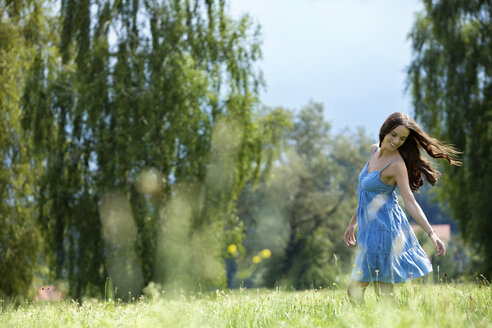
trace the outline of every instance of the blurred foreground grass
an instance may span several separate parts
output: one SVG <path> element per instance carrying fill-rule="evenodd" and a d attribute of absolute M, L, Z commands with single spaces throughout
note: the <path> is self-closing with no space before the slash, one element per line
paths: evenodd
<path fill-rule="evenodd" d="M 372 289 L 366 292 L 366 304 L 362 306 L 354 306 L 347 300 L 344 290 L 313 290 L 294 292 L 289 292 L 266 290 L 239 290 L 231 292 L 218 291 L 211 294 L 189 296 L 159 297 L 155 292 L 152 299 L 143 297 L 139 300 L 129 303 L 86 300 L 80 305 L 75 302 L 47 303 L 37 303 L 29 302 L 16 307 L 1 301 L 0 327 L 197 327 L 404 327 L 492 327 L 492 287 L 485 285 L 406 285 L 399 286 L 395 291 L 394 301 L 378 301 Z"/>

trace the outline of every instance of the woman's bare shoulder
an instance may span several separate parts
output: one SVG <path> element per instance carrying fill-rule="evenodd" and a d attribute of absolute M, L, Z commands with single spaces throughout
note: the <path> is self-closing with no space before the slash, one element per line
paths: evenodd
<path fill-rule="evenodd" d="M 370 149 L 371 154 L 377 149 L 379 145 L 377 144 L 373 144 Z"/>
<path fill-rule="evenodd" d="M 391 167 L 392 167 L 395 172 L 400 172 L 406 174 L 407 172 L 407 167 L 405 162 L 401 156 L 402 155 L 398 155 L 396 159 L 393 160 L 390 166 Z"/>

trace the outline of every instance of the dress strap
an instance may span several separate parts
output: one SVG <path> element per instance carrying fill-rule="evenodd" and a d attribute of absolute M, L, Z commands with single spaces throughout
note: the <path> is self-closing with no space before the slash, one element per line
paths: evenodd
<path fill-rule="evenodd" d="M 399 158 L 395 158 L 397 159 L 394 159 L 387 164 L 387 165 L 383 167 L 380 171 L 382 171 L 392 163 L 395 161 L 402 160 Z"/>
<path fill-rule="evenodd" d="M 366 168 L 368 168 L 368 167 L 370 160 L 378 149 L 379 149 L 379 146 L 377 146 L 376 149 L 375 149 L 366 163 Z"/>
<path fill-rule="evenodd" d="M 379 149 L 379 146 L 377 146 L 371 155 L 369 159 L 370 160 L 378 149 Z"/>

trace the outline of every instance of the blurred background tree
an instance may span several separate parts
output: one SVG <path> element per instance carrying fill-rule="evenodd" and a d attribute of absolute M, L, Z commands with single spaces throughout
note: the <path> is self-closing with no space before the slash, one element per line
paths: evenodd
<path fill-rule="evenodd" d="M 457 220 L 466 242 L 473 246 L 484 257 L 483 265 L 475 268 L 477 272 L 485 273 L 489 277 L 492 272 L 492 240 L 489 235 L 492 230 L 492 204 L 487 196 L 492 193 L 492 43 L 490 36 L 492 32 L 492 2 L 477 0 L 463 1 L 456 0 L 444 1 L 436 1 L 424 0 L 425 10 L 418 16 L 410 35 L 413 48 L 413 57 L 408 70 L 408 81 L 412 94 L 416 117 L 432 133 L 446 142 L 450 142 L 463 152 L 463 167 L 453 167 L 443 163 L 442 169 L 444 174 L 440 191 L 441 199 L 448 204 L 452 215 Z"/>
<path fill-rule="evenodd" d="M 137 292 L 152 279 L 164 283 L 169 281 L 174 260 L 187 261 L 186 267 L 206 259 L 214 271 L 204 276 L 198 268 L 191 272 L 188 280 L 204 289 L 225 286 L 225 272 L 222 264 L 229 233 L 240 238 L 240 223 L 234 214 L 237 195 L 246 181 L 255 178 L 263 164 L 264 153 L 261 144 L 269 142 L 263 132 L 268 132 L 254 108 L 258 105 L 258 91 L 262 84 L 261 74 L 253 65 L 261 57 L 259 30 L 247 16 L 234 21 L 226 14 L 224 1 L 82 1 L 61 1 L 55 51 L 48 52 L 44 46 L 36 49 L 23 96 L 23 126 L 34 141 L 34 151 L 44 164 L 44 174 L 38 179 L 39 191 L 36 197 L 38 220 L 46 242 L 45 253 L 52 269 L 50 279 L 68 279 L 70 296 L 78 298 L 84 295 L 102 295 L 106 276 L 115 276 L 108 264 L 123 255 L 121 247 L 136 254 L 138 270 L 127 275 L 142 277 L 142 283 L 127 290 L 120 288 L 120 295 Z M 203 243 L 206 247 L 195 247 L 191 257 L 170 255 L 167 247 L 159 247 L 162 228 L 170 230 L 169 205 L 178 192 L 184 188 L 193 206 L 185 232 L 190 242 L 182 247 Z M 127 217 L 136 222 L 118 236 L 122 240 L 135 240 L 135 248 L 113 239 L 115 235 L 101 219 L 114 220 L 112 204 L 120 204 L 131 211 Z M 142 174 L 153 183 L 154 189 L 141 188 Z M 227 177 L 217 185 L 214 180 L 221 167 Z M 116 266 L 124 270 L 136 262 L 120 262 Z M 119 195 L 126 195 L 128 207 Z M 234 146 L 229 148 L 228 140 L 234 141 Z"/>
<path fill-rule="evenodd" d="M 0 12 L 0 278 L 0 297 L 27 296 L 35 271 L 39 268 L 37 262 L 41 245 L 38 227 L 36 223 L 34 196 L 37 190 L 36 182 L 43 170 L 41 158 L 32 153 L 33 140 L 21 127 L 22 112 L 21 99 L 29 68 L 35 61 L 33 56 L 41 47 L 48 53 L 50 43 L 53 39 L 50 28 L 54 21 L 43 2 L 34 0 L 20 1 L 0 1 Z"/>
<path fill-rule="evenodd" d="M 318 103 L 309 103 L 293 119 L 293 128 L 284 132 L 284 141 L 281 155 L 274 164 L 270 174 L 260 182 L 258 188 L 245 188 L 238 204 L 238 216 L 244 221 L 246 228 L 245 248 L 250 257 L 263 249 L 271 249 L 273 258 L 259 265 L 256 276 L 250 277 L 246 283 L 272 287 L 276 285 L 298 288 L 325 287 L 340 279 L 351 266 L 352 252 L 343 242 L 343 234 L 356 206 L 357 178 L 364 161 L 368 158 L 371 142 L 360 129 L 356 134 L 347 131 L 337 134 L 331 132 L 330 123 L 323 119 L 323 106 Z M 236 283 L 241 285 L 243 277 L 239 276 Z"/>

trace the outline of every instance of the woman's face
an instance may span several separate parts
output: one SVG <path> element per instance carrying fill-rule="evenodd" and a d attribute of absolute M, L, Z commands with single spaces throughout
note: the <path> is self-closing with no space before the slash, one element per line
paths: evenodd
<path fill-rule="evenodd" d="M 405 141 L 410 133 L 410 130 L 402 125 L 399 125 L 391 131 L 384 137 L 382 145 L 391 150 L 395 150 L 401 146 Z"/>

